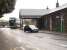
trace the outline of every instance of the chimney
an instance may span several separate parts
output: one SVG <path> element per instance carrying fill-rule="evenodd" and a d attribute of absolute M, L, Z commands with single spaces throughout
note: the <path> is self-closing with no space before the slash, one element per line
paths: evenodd
<path fill-rule="evenodd" d="M 59 7 L 59 3 L 58 0 L 57 0 L 56 7 Z"/>

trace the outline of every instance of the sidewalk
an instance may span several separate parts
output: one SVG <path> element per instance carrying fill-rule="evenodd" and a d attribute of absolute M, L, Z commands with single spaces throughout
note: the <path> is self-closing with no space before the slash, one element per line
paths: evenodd
<path fill-rule="evenodd" d="M 42 30 L 39 32 L 44 33 L 51 34 L 62 35 L 67 36 L 67 33 L 59 32 L 58 32 L 46 31 Z"/>

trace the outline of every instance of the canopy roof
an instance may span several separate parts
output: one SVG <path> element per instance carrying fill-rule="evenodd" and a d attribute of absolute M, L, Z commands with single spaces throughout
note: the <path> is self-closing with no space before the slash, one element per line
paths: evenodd
<path fill-rule="evenodd" d="M 47 14 L 48 14 L 61 10 L 67 8 L 67 3 L 61 6 L 50 10 Z"/>
<path fill-rule="evenodd" d="M 21 9 L 19 15 L 20 13 L 20 15 L 25 17 L 26 16 L 34 16 L 32 17 L 36 16 L 40 16 L 47 15 L 54 12 L 67 8 L 67 3 L 59 7 L 52 9 Z"/>
<path fill-rule="evenodd" d="M 41 16 L 48 13 L 48 10 L 42 9 L 21 9 L 20 11 L 20 15 L 23 16 L 36 16 L 34 15 L 38 16 Z"/>

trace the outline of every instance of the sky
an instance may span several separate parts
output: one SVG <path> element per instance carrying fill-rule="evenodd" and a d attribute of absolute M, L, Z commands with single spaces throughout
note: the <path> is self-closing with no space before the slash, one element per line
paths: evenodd
<path fill-rule="evenodd" d="M 49 9 L 53 9 L 56 8 L 56 4 L 57 0 L 16 0 L 16 3 L 14 11 L 11 13 L 7 14 L 6 13 L 2 19 L 8 20 L 10 16 L 11 17 L 14 17 L 19 18 L 19 10 L 22 9 L 46 9 L 47 5 L 49 8 Z M 67 3 L 67 0 L 58 0 L 58 1 L 60 5 L 61 6 L 66 3 Z"/>

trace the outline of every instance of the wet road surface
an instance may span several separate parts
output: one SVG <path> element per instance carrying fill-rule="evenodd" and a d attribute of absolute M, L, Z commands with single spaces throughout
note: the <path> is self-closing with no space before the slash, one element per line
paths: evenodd
<path fill-rule="evenodd" d="M 17 29 L 4 28 L 0 28 L 0 50 L 67 50 L 67 34 L 54 34 L 56 33 L 52 34 L 48 34 L 47 32 L 43 33 L 45 32 L 41 33 L 43 32 L 35 33 L 26 33 L 21 30 Z"/>

